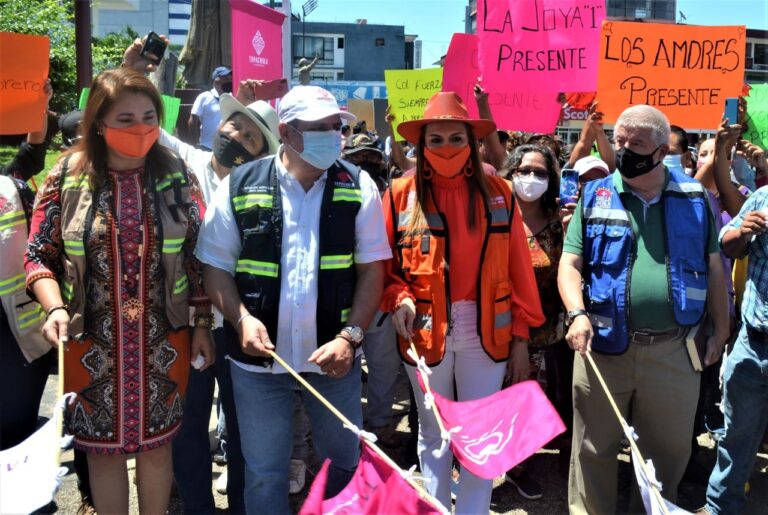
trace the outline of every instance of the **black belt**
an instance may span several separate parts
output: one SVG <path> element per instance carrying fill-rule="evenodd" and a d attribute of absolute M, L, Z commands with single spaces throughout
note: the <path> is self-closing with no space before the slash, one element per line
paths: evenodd
<path fill-rule="evenodd" d="M 643 331 L 639 330 L 635 331 L 629 331 L 629 339 L 630 343 L 634 343 L 640 345 L 652 345 L 656 343 L 677 339 L 685 333 L 686 328 L 677 327 L 670 330 L 657 332 L 658 331 Z"/>

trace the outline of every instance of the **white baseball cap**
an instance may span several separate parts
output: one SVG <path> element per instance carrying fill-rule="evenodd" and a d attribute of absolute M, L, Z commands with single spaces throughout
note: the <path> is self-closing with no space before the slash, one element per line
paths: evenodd
<path fill-rule="evenodd" d="M 593 169 L 600 169 L 606 176 L 610 174 L 607 164 L 603 160 L 591 155 L 579 159 L 575 162 L 574 167 L 580 177 Z"/>
<path fill-rule="evenodd" d="M 279 108 L 279 121 L 285 123 L 295 120 L 311 122 L 337 115 L 349 125 L 357 119 L 354 114 L 341 110 L 332 94 L 326 90 L 317 86 L 294 86 L 287 94 L 280 99 Z"/>
<path fill-rule="evenodd" d="M 264 136 L 267 143 L 269 154 L 275 154 L 279 146 L 278 116 L 274 109 L 266 101 L 258 100 L 246 106 L 242 104 L 230 94 L 226 93 L 220 96 L 220 112 L 222 122 L 225 122 L 235 114 L 240 113 L 247 117 L 256 124 Z"/>

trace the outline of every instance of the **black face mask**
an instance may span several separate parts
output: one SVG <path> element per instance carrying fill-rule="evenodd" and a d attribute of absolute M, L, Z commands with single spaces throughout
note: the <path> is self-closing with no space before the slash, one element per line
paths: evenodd
<path fill-rule="evenodd" d="M 249 152 L 238 142 L 227 135 L 216 131 L 213 138 L 213 153 L 219 163 L 224 166 L 229 168 L 240 165 L 255 159 L 256 157 Z"/>
<path fill-rule="evenodd" d="M 377 177 L 382 175 L 384 171 L 384 167 L 382 162 L 378 162 L 363 160 L 356 164 L 362 169 L 370 174 L 369 175 L 375 179 Z"/>
<path fill-rule="evenodd" d="M 645 155 L 639 154 L 625 147 L 623 147 L 616 152 L 616 164 L 618 169 L 622 176 L 631 179 L 647 174 L 657 166 L 661 161 L 655 162 L 653 156 L 660 147 L 656 147 L 650 154 Z"/>
<path fill-rule="evenodd" d="M 220 85 L 223 94 L 224 93 L 231 93 L 233 90 L 233 86 L 232 82 L 227 82 Z"/>

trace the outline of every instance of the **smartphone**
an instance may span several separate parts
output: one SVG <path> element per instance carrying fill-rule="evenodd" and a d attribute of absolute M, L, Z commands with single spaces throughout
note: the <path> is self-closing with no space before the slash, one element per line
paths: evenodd
<path fill-rule="evenodd" d="M 140 55 L 144 59 L 151 62 L 152 64 L 159 65 L 163 58 L 167 43 L 151 30 L 146 37 Z"/>
<path fill-rule="evenodd" d="M 283 97 L 288 91 L 288 82 L 286 78 L 282 78 L 274 80 L 265 81 L 260 85 L 255 85 L 253 89 L 254 89 L 255 100 L 268 100 Z"/>
<path fill-rule="evenodd" d="M 725 104 L 725 108 L 724 117 L 728 119 L 728 124 L 730 125 L 739 124 L 738 117 L 738 98 L 732 97 L 726 99 Z"/>
<path fill-rule="evenodd" d="M 578 172 L 575 170 L 570 169 L 566 170 L 562 170 L 560 184 L 560 205 L 563 206 L 570 203 L 574 204 L 578 202 L 579 195 L 578 182 Z"/>

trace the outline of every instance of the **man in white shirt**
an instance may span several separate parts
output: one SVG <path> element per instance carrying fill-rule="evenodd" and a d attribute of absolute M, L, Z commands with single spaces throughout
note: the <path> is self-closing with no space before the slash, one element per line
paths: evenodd
<path fill-rule="evenodd" d="M 356 425 L 362 426 L 360 360 L 354 357 L 381 298 L 384 272 L 382 261 L 391 258 L 378 190 L 368 174 L 337 159 L 341 151 L 341 121 L 352 122 L 356 117 L 339 109 L 331 93 L 316 86 L 298 86 L 281 99 L 279 133 L 283 143 L 276 156 L 261 159 L 237 168 L 222 181 L 206 214 L 195 255 L 205 264 L 205 289 L 228 322 L 225 326 L 239 344 L 228 347 L 234 392 L 246 465 L 245 492 L 246 511 L 255 513 L 267 507 L 274 513 L 288 513 L 288 473 L 292 434 L 293 400 L 297 393 L 301 396 L 313 428 L 313 440 L 320 459 L 331 458 L 327 495 L 335 495 L 347 484 L 359 460 L 359 443 L 355 434 L 342 428 L 341 422 L 268 356 L 273 350 Z"/>
<path fill-rule="evenodd" d="M 195 99 L 188 122 L 188 126 L 193 140 L 201 150 L 212 150 L 213 138 L 218 129 L 221 122 L 221 117 L 219 101 L 222 93 L 232 93 L 232 71 L 228 68 L 220 65 L 212 73 L 212 89 L 203 92 Z"/>

